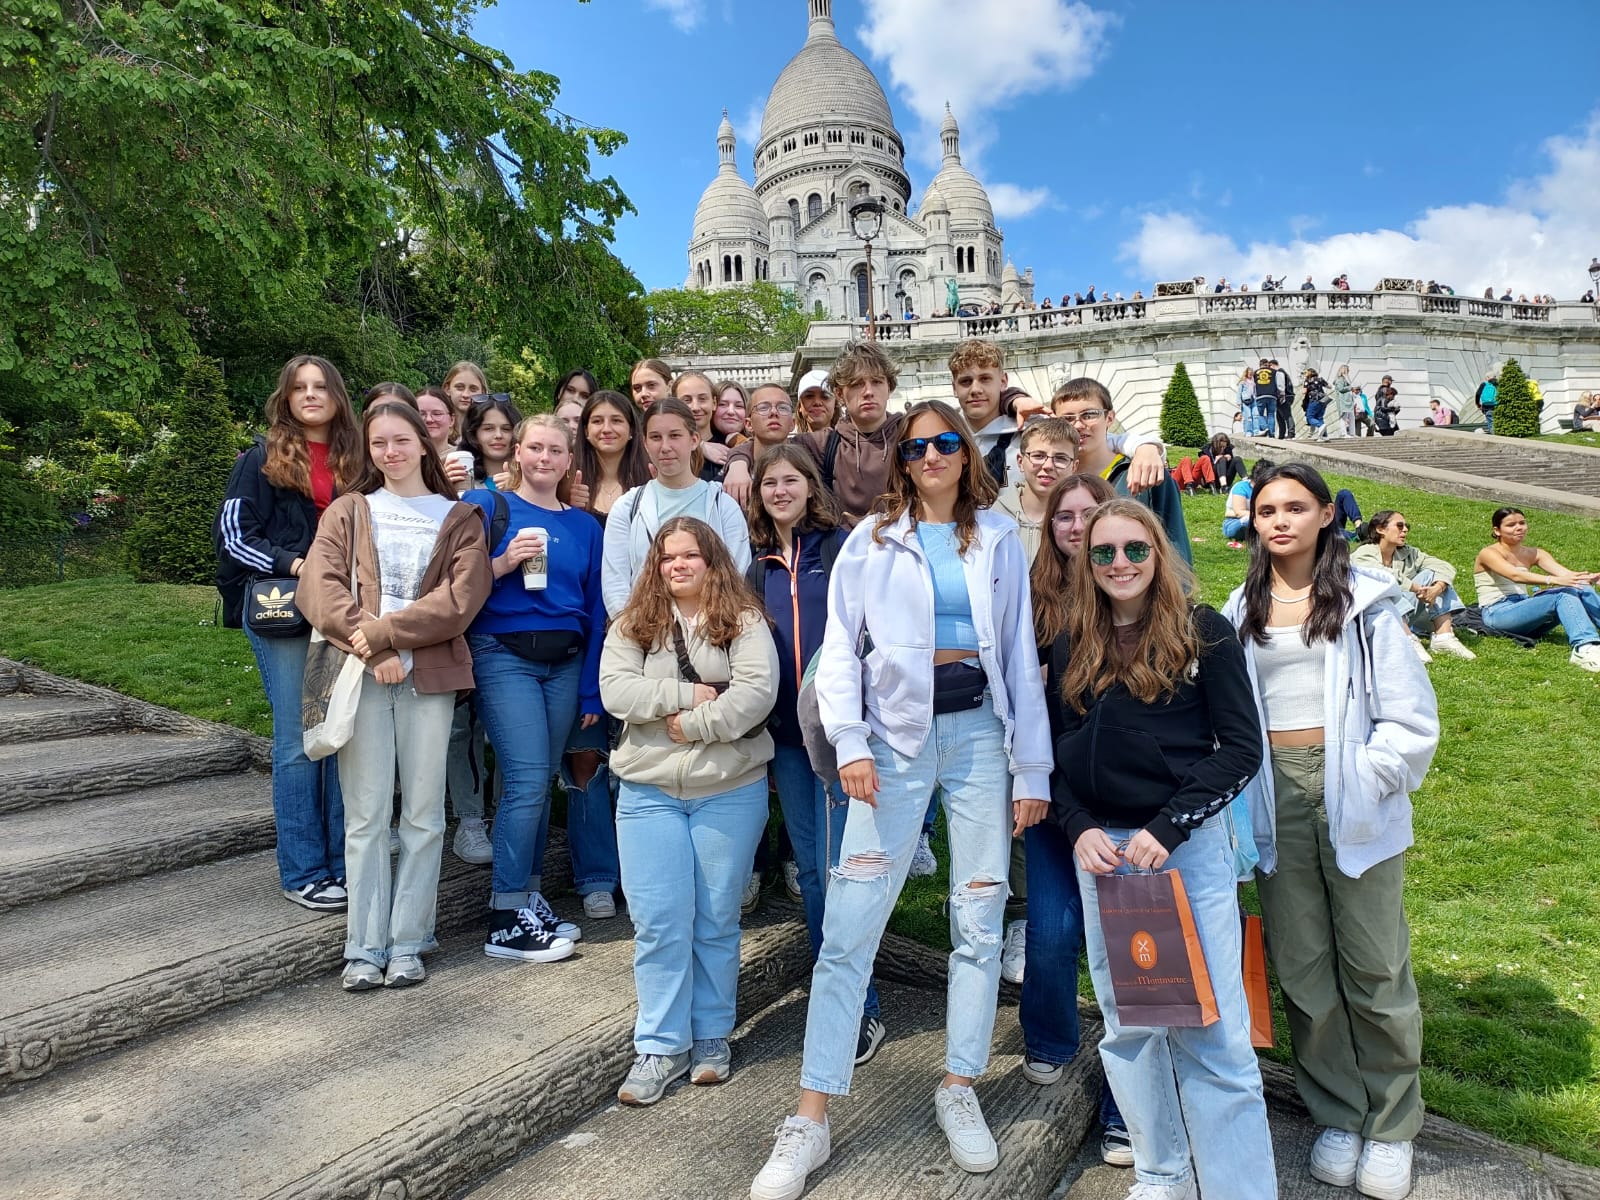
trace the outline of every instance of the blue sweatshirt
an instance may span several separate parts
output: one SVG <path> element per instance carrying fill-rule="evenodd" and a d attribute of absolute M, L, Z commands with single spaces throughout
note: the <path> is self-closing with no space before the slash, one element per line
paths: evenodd
<path fill-rule="evenodd" d="M 799 559 L 784 559 L 779 548 L 752 548 L 753 559 L 750 574 L 762 580 L 757 589 L 774 624 L 773 635 L 778 651 L 779 687 L 767 727 L 777 741 L 792 745 L 804 744 L 797 714 L 799 683 L 807 664 L 820 648 L 826 624 L 829 577 L 828 568 L 844 535 L 842 530 L 815 531 L 798 529 L 793 536 Z M 834 541 L 834 552 L 825 563 L 823 546 Z"/>
<path fill-rule="evenodd" d="M 578 689 L 582 715 L 603 714 L 599 691 L 598 669 L 607 620 L 601 590 L 601 525 L 592 515 L 575 507 L 557 511 L 535 506 L 511 491 L 500 491 L 509 506 L 509 520 L 504 536 L 489 549 L 491 559 L 504 553 L 511 539 L 524 528 L 539 527 L 548 531 L 548 585 L 544 590 L 526 591 L 519 570 L 495 580 L 490 596 L 467 631 L 471 636 L 546 630 L 569 630 L 581 634 L 586 641 Z M 473 490 L 462 498 L 483 510 L 486 532 L 494 516 L 494 496 L 489 490 Z"/>

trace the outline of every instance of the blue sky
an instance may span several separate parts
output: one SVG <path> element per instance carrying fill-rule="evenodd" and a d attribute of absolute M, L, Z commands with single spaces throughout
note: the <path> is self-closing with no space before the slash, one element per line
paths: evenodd
<path fill-rule="evenodd" d="M 1388 274 L 1441 279 L 1462 292 L 1505 288 L 1572 299 L 1589 285 L 1583 270 L 1600 245 L 1600 4 L 1590 0 L 1525 3 L 1425 0 L 1320 4 L 1222 0 L 833 0 L 838 33 L 883 82 L 907 147 L 915 200 L 938 164 L 937 118 L 948 99 L 961 123 L 963 159 L 991 189 L 1010 259 L 1034 270 L 1038 293 L 1148 289 L 1153 281 L 1199 274 L 1257 283 L 1265 272 L 1325 281 L 1344 270 L 1359 289 Z M 715 130 L 725 106 L 740 131 L 739 168 L 749 179 L 754 131 L 768 89 L 805 37 L 805 0 L 507 0 L 479 16 L 476 36 L 506 52 L 520 68 L 548 71 L 562 80 L 561 109 L 580 120 L 625 131 L 630 144 L 596 169 L 615 175 L 639 212 L 620 223 L 615 250 L 649 288 L 682 285 L 693 207 L 716 170 Z"/>

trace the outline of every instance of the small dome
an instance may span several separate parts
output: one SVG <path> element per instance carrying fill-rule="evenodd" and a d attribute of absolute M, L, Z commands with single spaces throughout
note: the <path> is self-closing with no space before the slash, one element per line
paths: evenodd
<path fill-rule="evenodd" d="M 962 165 L 959 150 L 959 131 L 956 121 L 948 106 L 941 128 L 941 142 L 943 150 L 943 164 L 929 186 L 929 191 L 938 190 L 947 204 L 953 223 L 960 225 L 977 224 L 995 226 L 993 211 L 985 189 L 973 174 Z"/>
<path fill-rule="evenodd" d="M 958 134 L 958 126 L 956 120 L 953 115 L 950 104 L 947 102 L 945 106 L 945 115 L 941 123 L 941 135 L 948 133 L 954 133 Z"/>
<path fill-rule="evenodd" d="M 1019 281 L 1020 277 L 1013 261 L 1007 258 L 1002 275 L 1002 283 L 1013 282 Z"/>
<path fill-rule="evenodd" d="M 923 196 L 917 213 L 919 220 L 923 215 L 936 214 L 948 214 L 949 208 L 942 193 L 937 187 L 930 184 Z"/>
<path fill-rule="evenodd" d="M 860 124 L 891 130 L 895 128 L 888 99 L 869 67 L 837 39 L 828 5 L 812 7 L 806 43 L 782 70 L 768 97 L 761 124 L 760 144 L 790 128 L 827 123 Z"/>
<path fill-rule="evenodd" d="M 766 245 L 768 238 L 768 218 L 749 183 L 738 173 L 735 160 L 736 135 L 725 109 L 718 130 L 719 172 L 703 193 L 695 211 L 692 229 L 692 242 L 708 237 L 735 239 L 749 238 Z"/>

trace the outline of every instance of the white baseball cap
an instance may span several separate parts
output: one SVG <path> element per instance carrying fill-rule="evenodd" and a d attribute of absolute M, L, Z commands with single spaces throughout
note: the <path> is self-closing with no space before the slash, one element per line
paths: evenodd
<path fill-rule="evenodd" d="M 828 383 L 828 372 L 821 369 L 813 369 L 804 374 L 800 380 L 798 387 L 798 395 L 804 395 L 808 390 L 819 389 L 831 395 Z"/>

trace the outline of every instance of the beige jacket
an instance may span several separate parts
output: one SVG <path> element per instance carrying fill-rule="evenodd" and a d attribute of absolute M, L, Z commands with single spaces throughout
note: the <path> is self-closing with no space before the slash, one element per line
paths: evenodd
<path fill-rule="evenodd" d="M 605 640 L 600 665 L 600 691 L 606 712 L 625 723 L 619 746 L 610 756 L 610 769 L 623 781 L 654 786 L 679 799 L 697 799 L 738 788 L 763 778 L 774 751 L 772 738 L 764 728 L 753 737 L 743 736 L 769 716 L 776 697 L 778 673 L 777 649 L 764 618 L 751 612 L 739 634 L 725 651 L 713 647 L 692 630 L 685 634 L 690 660 L 705 683 L 729 682 L 726 692 L 711 701 L 692 708 L 694 686 L 682 678 L 672 643 L 647 651 L 613 625 Z M 675 743 L 668 734 L 665 717 L 678 712 L 687 743 Z"/>
<path fill-rule="evenodd" d="M 1022 503 L 1023 483 L 1005 487 L 1000 490 L 994 507 L 1012 517 L 1018 526 L 1019 534 L 1030 565 L 1036 559 L 1043 537 L 1043 524 L 1029 520 L 1024 513 Z"/>

